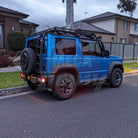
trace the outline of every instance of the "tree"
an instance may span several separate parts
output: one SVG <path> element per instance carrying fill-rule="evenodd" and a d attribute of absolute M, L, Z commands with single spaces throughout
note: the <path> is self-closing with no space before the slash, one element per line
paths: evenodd
<path fill-rule="evenodd" d="M 133 14 L 134 10 L 135 11 L 137 5 L 136 1 L 137 3 L 137 0 L 119 0 L 119 5 L 118 3 L 117 7 L 120 11 L 121 13 L 125 12 L 126 14 L 128 12 L 132 18 Z"/>
<path fill-rule="evenodd" d="M 32 26 L 29 26 L 28 29 L 28 33 L 26 34 L 27 36 L 28 37 L 32 35 L 34 35 L 32 34 L 36 32 L 36 27 Z"/>
<path fill-rule="evenodd" d="M 8 42 L 10 49 L 14 51 L 18 51 L 23 49 L 25 45 L 25 41 L 26 37 L 25 37 L 24 33 L 20 32 L 10 32 L 7 37 Z"/>

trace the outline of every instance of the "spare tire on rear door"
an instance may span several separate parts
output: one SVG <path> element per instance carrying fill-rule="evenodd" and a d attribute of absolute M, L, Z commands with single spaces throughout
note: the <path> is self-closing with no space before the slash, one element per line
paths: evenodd
<path fill-rule="evenodd" d="M 30 48 L 26 48 L 22 51 L 21 55 L 21 59 L 20 62 L 21 68 L 24 74 L 28 75 L 29 74 L 35 70 L 36 64 L 36 58 L 34 50 Z"/>

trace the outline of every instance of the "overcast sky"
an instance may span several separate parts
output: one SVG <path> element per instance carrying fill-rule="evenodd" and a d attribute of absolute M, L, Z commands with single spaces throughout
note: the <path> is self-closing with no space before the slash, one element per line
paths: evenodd
<path fill-rule="evenodd" d="M 30 15 L 26 20 L 36 23 L 40 25 L 39 30 L 46 29 L 47 29 L 47 26 L 51 27 L 56 26 L 61 26 L 65 25 L 66 7 L 65 3 L 62 3 L 62 0 L 0 0 L 0 6 L 6 7 L 11 9 L 19 11 Z M 110 11 L 111 12 L 118 13 L 120 12 L 116 9 L 119 0 L 77 0 L 77 3 L 74 4 L 75 14 L 75 21 L 86 18 L 85 17 L 85 12 L 89 12 L 86 15 L 87 18 L 104 12 Z M 133 17 L 138 18 L 138 10 L 136 10 Z"/>

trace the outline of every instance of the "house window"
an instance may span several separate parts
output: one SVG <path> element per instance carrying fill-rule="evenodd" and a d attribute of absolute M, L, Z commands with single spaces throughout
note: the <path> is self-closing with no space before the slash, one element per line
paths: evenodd
<path fill-rule="evenodd" d="M 0 49 L 3 48 L 4 48 L 3 45 L 3 29 L 1 24 L 0 27 Z"/>
<path fill-rule="evenodd" d="M 112 37 L 111 40 L 112 43 L 114 43 L 114 37 Z"/>
<path fill-rule="evenodd" d="M 72 39 L 66 39 L 60 38 L 56 38 L 56 54 L 61 55 L 76 55 L 76 41 Z"/>
<path fill-rule="evenodd" d="M 136 23 L 135 26 L 135 31 L 138 31 L 138 23 Z"/>
<path fill-rule="evenodd" d="M 128 25 L 128 22 L 126 21 L 124 21 L 124 29 L 127 29 Z"/>
<path fill-rule="evenodd" d="M 126 43 L 126 39 L 124 38 L 120 38 L 120 43 Z"/>

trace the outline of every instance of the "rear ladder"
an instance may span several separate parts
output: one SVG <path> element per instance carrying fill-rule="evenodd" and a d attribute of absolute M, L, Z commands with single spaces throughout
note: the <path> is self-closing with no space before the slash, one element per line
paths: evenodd
<path fill-rule="evenodd" d="M 40 35 L 38 39 L 37 38 L 36 49 L 36 73 L 41 74 L 42 74 L 43 66 L 43 55 L 45 40 L 45 33 L 44 35 Z"/>

